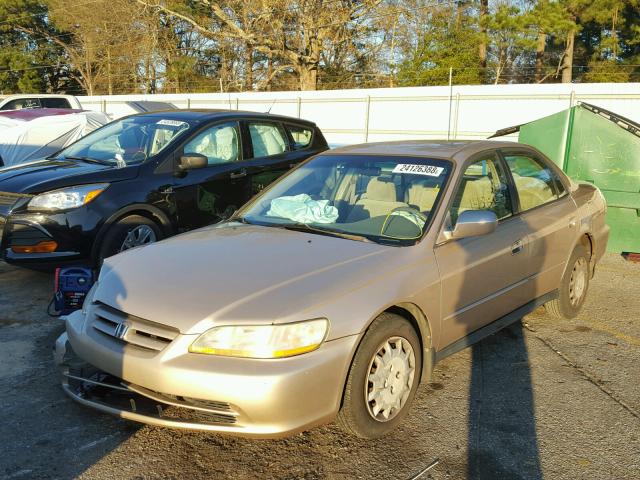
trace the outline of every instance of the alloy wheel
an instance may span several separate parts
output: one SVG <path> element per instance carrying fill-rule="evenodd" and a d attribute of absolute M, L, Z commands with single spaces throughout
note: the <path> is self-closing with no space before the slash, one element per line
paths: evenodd
<path fill-rule="evenodd" d="M 139 225 L 128 231 L 128 232 L 118 252 L 120 252 L 139 246 L 155 242 L 157 239 L 154 231 L 149 225 Z"/>

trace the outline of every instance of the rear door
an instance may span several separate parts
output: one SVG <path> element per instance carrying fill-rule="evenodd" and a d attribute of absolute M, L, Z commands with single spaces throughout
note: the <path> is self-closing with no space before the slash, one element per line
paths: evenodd
<path fill-rule="evenodd" d="M 245 120 L 245 129 L 249 144 L 251 158 L 256 163 L 256 170 L 251 180 L 251 186 L 252 194 L 256 194 L 290 169 L 294 163 L 290 154 L 291 148 L 286 131 L 281 123 L 267 120 Z"/>
<path fill-rule="evenodd" d="M 251 155 L 256 164 L 257 170 L 252 179 L 252 194 L 257 193 L 289 170 L 308 158 L 316 152 L 313 148 L 314 134 L 314 129 L 307 125 L 258 119 L 245 121 L 246 136 L 249 140 Z"/>
<path fill-rule="evenodd" d="M 576 240 L 578 228 L 576 216 L 576 205 L 550 163 L 536 153 L 527 149 L 512 148 L 500 151 L 508 167 L 517 191 L 518 207 L 522 220 L 526 227 L 531 246 L 529 255 L 528 270 L 535 297 L 540 296 L 558 287 L 565 266 Z"/>
<path fill-rule="evenodd" d="M 441 278 L 442 292 L 441 302 L 442 334 L 440 347 L 444 347 L 514 310 L 528 301 L 526 290 L 528 243 L 526 225 L 515 212 L 514 191 L 507 172 L 496 152 L 492 150 L 476 157 L 466 164 L 449 207 L 449 228 L 453 229 L 460 213 L 466 210 L 492 210 L 500 221 L 495 231 L 486 235 L 460 239 L 453 239 L 437 245 L 434 250 Z"/>

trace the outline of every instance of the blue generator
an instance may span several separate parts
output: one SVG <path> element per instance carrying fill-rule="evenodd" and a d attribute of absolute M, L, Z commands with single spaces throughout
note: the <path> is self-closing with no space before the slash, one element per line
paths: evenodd
<path fill-rule="evenodd" d="M 66 315 L 82 307 L 84 299 L 94 283 L 94 274 L 92 269 L 81 267 L 56 268 L 55 281 L 54 308 L 59 315 Z"/>

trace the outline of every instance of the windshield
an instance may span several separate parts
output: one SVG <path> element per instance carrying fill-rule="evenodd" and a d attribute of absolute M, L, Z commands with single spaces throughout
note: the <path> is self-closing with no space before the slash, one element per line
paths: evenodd
<path fill-rule="evenodd" d="M 190 126 L 187 122 L 170 119 L 163 119 L 157 115 L 151 116 L 143 116 L 130 117 L 115 121 L 96 131 L 82 138 L 56 155 L 57 159 L 70 158 L 79 158 L 87 160 L 92 160 L 102 163 L 123 166 L 141 163 L 162 151 L 176 138 Z"/>
<path fill-rule="evenodd" d="M 307 230 L 313 233 L 346 234 L 355 239 L 366 240 L 389 244 L 413 244 L 426 232 L 451 170 L 451 163 L 447 161 L 417 157 L 377 156 L 348 156 L 326 155 L 314 158 L 278 182 L 239 212 L 239 217 L 249 223 Z"/>

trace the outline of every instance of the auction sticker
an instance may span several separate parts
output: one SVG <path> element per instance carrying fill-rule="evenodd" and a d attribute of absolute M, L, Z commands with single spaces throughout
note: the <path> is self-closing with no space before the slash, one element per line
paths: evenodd
<path fill-rule="evenodd" d="M 409 174 L 424 175 L 437 177 L 441 175 L 444 169 L 443 167 L 438 167 L 429 165 L 411 164 L 397 164 L 393 170 L 393 173 Z"/>
<path fill-rule="evenodd" d="M 158 125 L 171 126 L 176 127 L 180 127 L 189 126 L 186 122 L 167 119 L 164 119 L 157 122 Z"/>

